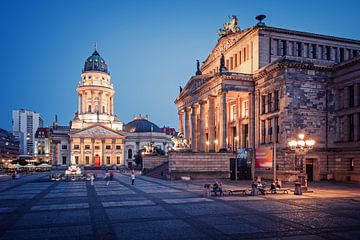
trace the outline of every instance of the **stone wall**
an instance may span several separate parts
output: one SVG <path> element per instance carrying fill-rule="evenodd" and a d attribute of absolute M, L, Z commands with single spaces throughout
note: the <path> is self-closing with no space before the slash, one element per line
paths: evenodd
<path fill-rule="evenodd" d="M 145 156 L 147 155 L 143 156 L 143 169 L 145 169 L 149 170 L 154 168 L 168 161 L 168 157 L 166 156 Z"/>
<path fill-rule="evenodd" d="M 231 153 L 205 153 L 183 152 L 171 152 L 169 155 L 169 170 L 171 179 L 178 179 L 182 176 L 189 176 L 193 179 L 210 178 L 230 178 L 230 158 L 234 158 L 236 156 Z"/>

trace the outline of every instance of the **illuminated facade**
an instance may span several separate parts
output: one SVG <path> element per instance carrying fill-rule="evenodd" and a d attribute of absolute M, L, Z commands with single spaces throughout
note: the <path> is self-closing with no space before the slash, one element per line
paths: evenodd
<path fill-rule="evenodd" d="M 179 122 L 179 131 L 184 133 L 186 138 L 190 140 L 193 152 L 235 151 L 240 148 L 248 148 L 254 151 L 258 148 L 268 147 L 276 149 L 277 174 L 285 180 L 295 180 L 297 175 L 307 173 L 309 180 L 317 180 L 329 178 L 360 181 L 360 71 L 360 41 L 348 39 L 270 27 L 261 22 L 255 26 L 242 30 L 234 27 L 228 31 L 223 31 L 216 45 L 195 75 L 187 83 L 175 101 L 178 108 Z M 316 141 L 315 148 L 306 155 L 303 166 L 300 166 L 299 157 L 294 155 L 288 147 L 287 142 L 302 131 Z M 273 170 L 255 169 L 253 164 L 253 175 L 272 177 Z"/>

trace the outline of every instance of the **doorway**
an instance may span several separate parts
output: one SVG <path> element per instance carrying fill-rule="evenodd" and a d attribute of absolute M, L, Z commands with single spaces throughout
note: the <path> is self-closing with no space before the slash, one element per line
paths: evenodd
<path fill-rule="evenodd" d="M 230 160 L 230 179 L 233 180 L 251 180 L 251 167 L 248 167 L 246 163 L 244 164 L 240 159 L 232 158 Z"/>
<path fill-rule="evenodd" d="M 100 165 L 100 158 L 97 154 L 94 158 L 94 165 L 95 167 L 99 167 Z"/>
<path fill-rule="evenodd" d="M 311 158 L 307 158 L 306 161 L 306 173 L 308 181 L 314 181 L 314 176 L 316 161 L 316 159 Z"/>

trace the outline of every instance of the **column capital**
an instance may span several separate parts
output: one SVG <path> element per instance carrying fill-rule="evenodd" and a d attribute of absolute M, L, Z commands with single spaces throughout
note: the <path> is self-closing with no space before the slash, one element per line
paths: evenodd
<path fill-rule="evenodd" d="M 190 106 L 192 107 L 190 108 L 195 109 L 199 107 L 199 104 L 197 103 L 195 103 Z"/>
<path fill-rule="evenodd" d="M 179 116 L 180 115 L 184 114 L 185 110 L 186 109 L 179 109 L 178 112 Z"/>
<path fill-rule="evenodd" d="M 228 90 L 222 89 L 221 88 L 218 92 L 218 96 L 221 95 L 229 93 L 228 92 Z"/>
<path fill-rule="evenodd" d="M 191 111 L 191 107 L 185 107 L 184 110 L 186 112 L 190 112 Z"/>
<path fill-rule="evenodd" d="M 199 105 L 203 105 L 207 103 L 207 101 L 205 100 L 200 100 L 199 103 Z"/>

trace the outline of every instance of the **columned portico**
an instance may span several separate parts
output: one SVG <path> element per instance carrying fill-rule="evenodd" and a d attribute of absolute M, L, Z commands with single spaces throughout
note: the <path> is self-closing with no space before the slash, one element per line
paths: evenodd
<path fill-rule="evenodd" d="M 185 137 L 188 141 L 191 137 L 191 108 L 187 107 L 186 109 L 185 107 Z"/>
<path fill-rule="evenodd" d="M 208 140 L 209 144 L 208 151 L 210 152 L 214 152 L 215 150 L 215 99 L 216 97 L 211 95 L 211 96 L 208 97 Z"/>
<path fill-rule="evenodd" d="M 227 103 L 226 102 L 226 98 L 227 92 L 223 91 L 219 93 L 219 107 L 220 111 L 219 132 L 219 143 L 220 149 L 226 149 L 227 147 L 226 138 L 227 140 L 227 114 L 226 107 Z"/>
<path fill-rule="evenodd" d="M 197 132 L 197 117 L 196 119 L 198 105 L 194 104 L 191 108 L 192 108 L 191 117 L 191 146 L 193 151 L 198 151 L 197 138 L 196 136 Z"/>

